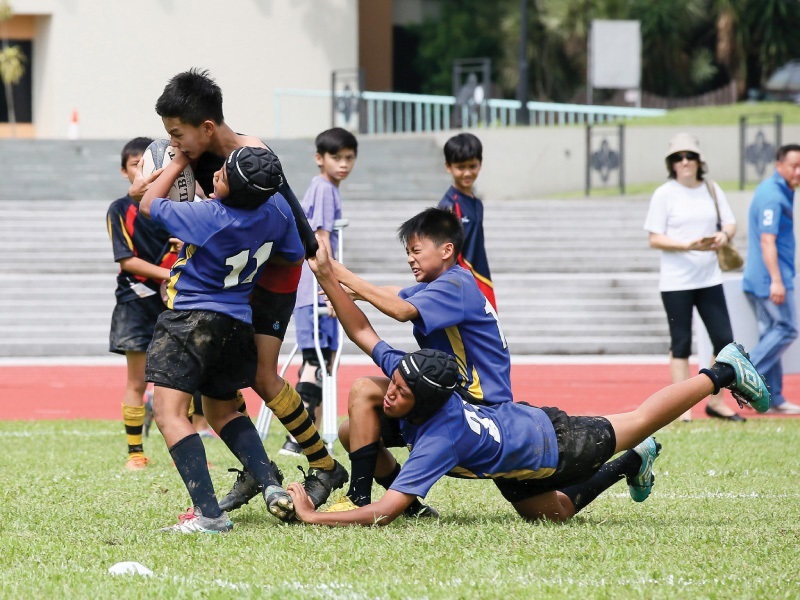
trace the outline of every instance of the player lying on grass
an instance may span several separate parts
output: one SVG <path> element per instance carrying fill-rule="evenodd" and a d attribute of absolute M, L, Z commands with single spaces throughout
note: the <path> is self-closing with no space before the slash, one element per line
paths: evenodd
<path fill-rule="evenodd" d="M 349 337 L 392 379 L 383 402 L 385 415 L 401 419 L 401 431 L 412 452 L 389 489 L 379 501 L 345 512 L 317 512 L 299 483 L 288 486 L 299 521 L 331 525 L 386 525 L 400 515 L 417 496 L 424 497 L 436 481 L 445 475 L 467 478 L 491 478 L 521 517 L 527 520 L 548 519 L 556 521 L 568 520 L 621 478 L 626 477 L 633 500 L 644 501 L 649 495 L 654 479 L 651 469 L 661 447 L 650 436 L 709 395 L 726 386 L 740 402 L 746 402 L 761 413 L 769 408 L 769 391 L 739 344 L 729 344 L 718 354 L 716 363 L 695 377 L 660 390 L 631 412 L 598 417 L 572 417 L 555 408 L 538 408 L 522 403 L 476 404 L 462 385 L 464 379 L 456 359 L 438 350 L 422 350 L 408 354 L 392 348 L 378 337 L 368 320 L 335 278 L 331 262 L 323 246 L 309 262 Z M 627 450 L 621 457 L 607 463 L 615 453 Z"/>
<path fill-rule="evenodd" d="M 186 416 L 192 392 L 199 390 L 203 394 L 204 413 L 214 430 L 260 485 L 269 512 L 284 521 L 293 518 L 292 499 L 283 488 L 251 419 L 237 410 L 237 390 L 253 385 L 257 368 L 257 354 L 248 299 L 256 280 L 272 254 L 299 263 L 305 254 L 292 216 L 282 196 L 274 194 L 284 177 L 278 159 L 269 149 L 244 147 L 233 150 L 214 178 L 214 199 L 206 202 L 174 202 L 164 198 L 175 178 L 190 162 L 181 150 L 146 191 L 139 210 L 186 243 L 171 271 L 167 294 L 167 310 L 160 314 L 146 360 L 146 379 L 154 383 L 153 415 L 194 505 L 191 516 L 164 530 L 185 533 L 217 533 L 231 530 L 233 525 L 217 500 L 208 470 L 203 443 Z"/>

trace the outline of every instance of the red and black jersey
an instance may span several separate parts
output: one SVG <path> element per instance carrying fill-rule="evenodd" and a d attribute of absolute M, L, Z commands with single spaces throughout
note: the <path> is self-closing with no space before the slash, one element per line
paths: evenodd
<path fill-rule="evenodd" d="M 139 213 L 138 205 L 128 195 L 111 203 L 107 213 L 107 229 L 112 242 L 113 254 L 116 262 L 132 257 L 136 257 L 150 263 L 169 269 L 178 257 L 169 241 L 170 234 L 159 225 Z M 159 292 L 159 287 L 161 282 L 132 274 L 120 269 L 117 279 L 116 298 L 119 304 L 142 297 L 146 297 Z"/>
<path fill-rule="evenodd" d="M 484 204 L 477 198 L 466 195 L 458 191 L 455 187 L 451 186 L 439 203 L 438 208 L 448 210 L 454 213 L 461 219 L 465 232 L 465 239 L 464 246 L 458 258 L 458 264 L 472 273 L 480 289 L 497 311 L 497 305 L 484 241 L 483 218 Z"/>

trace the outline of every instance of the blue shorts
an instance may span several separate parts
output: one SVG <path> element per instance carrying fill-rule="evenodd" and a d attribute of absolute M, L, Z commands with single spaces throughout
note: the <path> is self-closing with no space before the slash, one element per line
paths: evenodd
<path fill-rule="evenodd" d="M 314 340 L 313 309 L 312 305 L 300 307 L 295 309 L 293 314 L 295 325 L 297 342 L 300 350 L 315 348 Z M 333 351 L 337 350 L 339 345 L 338 334 L 338 319 L 326 315 L 319 318 L 319 336 L 320 348 L 328 348 Z M 324 306 L 322 310 L 328 310 Z"/>

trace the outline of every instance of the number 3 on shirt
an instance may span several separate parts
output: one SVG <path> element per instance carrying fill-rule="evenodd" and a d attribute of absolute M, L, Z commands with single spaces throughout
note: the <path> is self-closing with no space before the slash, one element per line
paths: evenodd
<path fill-rule="evenodd" d="M 240 275 L 251 259 L 249 252 L 247 249 L 225 260 L 225 264 L 231 267 L 231 271 L 226 277 L 224 281 L 224 288 L 229 288 L 244 283 L 250 283 L 262 264 L 269 258 L 273 244 L 271 240 L 262 246 L 252 255 L 256 262 L 255 267 L 248 277 L 240 282 L 239 279 Z"/>
<path fill-rule="evenodd" d="M 467 420 L 468 425 L 473 432 L 480 435 L 482 428 L 486 429 L 490 437 L 500 444 L 500 434 L 497 426 L 490 418 L 481 418 L 476 412 L 480 409 L 477 407 L 473 407 L 467 408 L 465 404 L 464 409 L 464 414 Z"/>

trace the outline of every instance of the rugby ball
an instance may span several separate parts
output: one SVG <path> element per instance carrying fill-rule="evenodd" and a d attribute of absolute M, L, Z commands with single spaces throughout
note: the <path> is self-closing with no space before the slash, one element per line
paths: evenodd
<path fill-rule="evenodd" d="M 166 139 L 152 141 L 143 154 L 142 160 L 143 166 L 142 171 L 145 178 L 156 170 L 167 166 L 175 156 L 175 150 Z M 187 166 L 177 178 L 166 196 L 173 201 L 193 201 L 195 196 L 195 177 L 191 167 Z"/>

